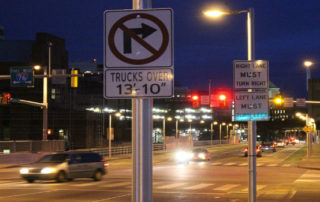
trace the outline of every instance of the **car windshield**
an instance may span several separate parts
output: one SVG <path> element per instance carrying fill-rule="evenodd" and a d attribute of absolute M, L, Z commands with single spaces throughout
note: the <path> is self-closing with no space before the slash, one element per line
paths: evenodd
<path fill-rule="evenodd" d="M 37 163 L 60 163 L 65 161 L 68 155 L 66 154 L 54 154 L 50 155 L 47 155 L 38 160 Z"/>

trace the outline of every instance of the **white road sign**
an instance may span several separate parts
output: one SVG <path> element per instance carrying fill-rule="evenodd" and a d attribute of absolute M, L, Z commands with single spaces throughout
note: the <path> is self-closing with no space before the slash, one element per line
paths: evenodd
<path fill-rule="evenodd" d="M 291 108 L 293 107 L 293 98 L 291 97 L 286 97 L 288 98 L 284 98 L 284 107 Z"/>
<path fill-rule="evenodd" d="M 104 73 L 105 80 L 104 95 L 105 98 L 130 98 L 145 97 L 164 98 L 173 96 L 173 87 L 174 85 L 173 72 L 172 68 L 156 69 L 151 68 L 147 69 L 146 68 L 142 69 L 128 68 L 130 69 L 106 69 Z"/>
<path fill-rule="evenodd" d="M 269 119 L 269 102 L 268 93 L 267 91 L 263 92 L 242 92 L 238 91 L 240 92 L 235 92 L 235 109 L 234 113 L 235 121 L 268 121 Z"/>
<path fill-rule="evenodd" d="M 137 67 L 141 68 L 146 67 L 173 67 L 173 39 L 172 35 L 173 29 L 173 11 L 170 9 L 148 9 L 146 10 L 109 10 L 104 12 L 105 28 L 105 44 L 104 63 L 106 68 L 121 67 Z"/>
<path fill-rule="evenodd" d="M 234 71 L 234 88 L 237 89 L 258 89 L 269 88 L 269 65 L 268 61 L 264 60 L 256 60 L 254 61 L 234 61 L 233 65 Z"/>
<path fill-rule="evenodd" d="M 299 107 L 305 107 L 306 105 L 306 99 L 302 98 L 297 98 L 296 101 L 296 106 Z"/>

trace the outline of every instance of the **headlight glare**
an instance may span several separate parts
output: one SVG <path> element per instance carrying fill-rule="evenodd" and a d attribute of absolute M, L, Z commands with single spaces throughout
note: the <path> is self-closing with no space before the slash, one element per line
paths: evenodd
<path fill-rule="evenodd" d="M 28 174 L 29 173 L 29 169 L 27 168 L 23 168 L 21 169 L 20 170 L 20 174 Z"/>
<path fill-rule="evenodd" d="M 41 174 L 48 174 L 56 172 L 56 169 L 47 167 L 48 168 L 44 168 L 41 170 Z"/>

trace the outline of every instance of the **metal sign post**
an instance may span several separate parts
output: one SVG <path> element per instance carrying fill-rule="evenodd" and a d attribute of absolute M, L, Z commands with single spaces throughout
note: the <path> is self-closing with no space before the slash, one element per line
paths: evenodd
<path fill-rule="evenodd" d="M 133 164 L 132 189 L 132 201 L 137 202 L 152 202 L 152 131 L 153 123 L 152 116 L 153 98 L 172 98 L 174 90 L 173 52 L 173 15 L 172 9 L 146 9 L 151 7 L 151 0 L 133 0 L 133 10 L 109 10 L 104 12 L 104 17 L 105 25 L 104 30 L 105 34 L 104 45 L 104 98 L 109 99 L 132 99 L 132 160 Z"/>

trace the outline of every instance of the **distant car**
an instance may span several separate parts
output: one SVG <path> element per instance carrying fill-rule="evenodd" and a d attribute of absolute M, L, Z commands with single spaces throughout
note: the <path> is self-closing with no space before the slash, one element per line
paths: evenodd
<path fill-rule="evenodd" d="M 267 152 L 269 151 L 276 152 L 276 148 L 274 143 L 272 142 L 265 142 L 260 145 L 260 150 L 261 148 L 262 152 Z"/>
<path fill-rule="evenodd" d="M 256 156 L 258 157 L 262 157 L 262 152 L 260 148 L 259 147 L 258 145 L 256 148 Z M 244 157 L 247 157 L 248 155 L 248 147 L 247 147 L 243 149 Z"/>
<path fill-rule="evenodd" d="M 285 141 L 277 141 L 276 143 L 276 147 L 285 147 L 286 145 Z"/>
<path fill-rule="evenodd" d="M 192 160 L 208 160 L 208 162 L 211 158 L 211 154 L 207 149 L 203 148 L 197 148 L 193 150 L 192 153 Z"/>
<path fill-rule="evenodd" d="M 185 150 L 180 150 L 176 152 L 175 155 L 175 161 L 178 163 L 189 163 L 189 162 L 192 158 L 192 152 Z"/>
<path fill-rule="evenodd" d="M 71 180 L 75 178 L 92 178 L 96 181 L 100 181 L 103 175 L 107 173 L 105 160 L 98 154 L 93 152 L 61 152 L 63 153 L 58 153 L 46 155 L 41 158 L 37 161 L 26 166 L 20 169 L 20 173 L 21 177 L 30 183 L 34 182 L 36 180 L 55 180 L 58 182 L 62 182 L 66 180 Z"/>

